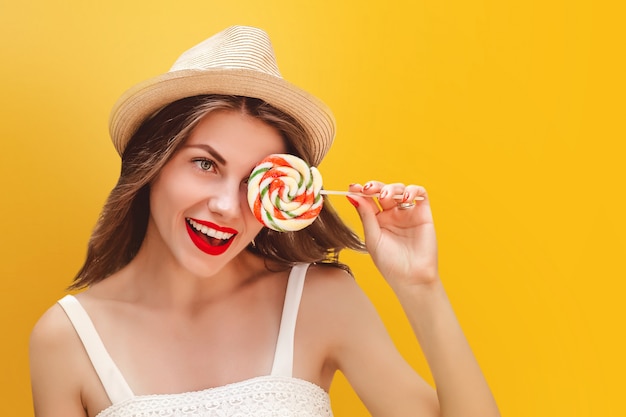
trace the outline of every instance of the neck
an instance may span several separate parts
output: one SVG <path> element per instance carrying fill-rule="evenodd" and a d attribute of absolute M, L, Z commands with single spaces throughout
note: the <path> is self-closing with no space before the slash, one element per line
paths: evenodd
<path fill-rule="evenodd" d="M 116 275 L 120 274 L 120 281 L 125 283 L 124 293 L 134 301 L 157 307 L 164 307 L 185 309 L 227 298 L 229 294 L 236 292 L 253 281 L 266 271 L 263 258 L 244 250 L 225 264 L 212 270 L 207 270 L 206 274 L 201 276 L 194 273 L 176 261 L 171 257 L 142 246 L 136 257 L 123 269 Z"/>

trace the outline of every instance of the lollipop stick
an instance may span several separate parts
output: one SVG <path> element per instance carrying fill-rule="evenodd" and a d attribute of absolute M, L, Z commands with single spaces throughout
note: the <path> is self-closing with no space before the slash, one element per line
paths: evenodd
<path fill-rule="evenodd" d="M 321 190 L 319 194 L 326 195 L 338 195 L 351 196 L 351 195 L 367 197 L 375 198 L 379 197 L 379 193 L 373 194 L 366 194 L 357 192 L 341 191 L 325 190 Z M 394 195 L 392 198 L 396 200 L 403 200 L 405 196 L 401 195 Z M 424 197 L 417 196 L 414 200 L 424 200 Z"/>

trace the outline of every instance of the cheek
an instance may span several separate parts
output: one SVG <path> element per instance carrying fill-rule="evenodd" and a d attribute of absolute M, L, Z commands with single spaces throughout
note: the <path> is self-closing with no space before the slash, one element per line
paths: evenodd
<path fill-rule="evenodd" d="M 151 211 L 155 217 L 170 216 L 175 215 L 176 212 L 181 211 L 183 207 L 189 206 L 192 198 L 195 194 L 193 188 L 188 181 L 179 181 L 161 178 L 152 184 L 150 195 L 150 207 Z"/>
<path fill-rule="evenodd" d="M 157 222 L 157 224 L 161 223 L 160 219 L 161 220 L 170 216 L 170 214 L 174 209 L 172 206 L 172 199 L 167 196 L 166 190 L 160 185 L 155 184 L 152 188 L 150 194 L 150 211 L 151 215 Z"/>
<path fill-rule="evenodd" d="M 194 177 L 185 171 L 184 167 L 179 167 L 180 163 L 175 165 L 166 166 L 153 184 L 153 189 L 154 197 L 165 203 L 187 202 L 194 198 L 198 198 L 201 194 L 202 190 L 202 184 Z"/>

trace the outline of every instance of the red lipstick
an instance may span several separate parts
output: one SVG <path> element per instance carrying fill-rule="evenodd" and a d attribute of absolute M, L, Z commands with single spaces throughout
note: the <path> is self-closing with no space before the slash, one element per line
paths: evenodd
<path fill-rule="evenodd" d="M 213 223 L 194 219 L 187 219 L 185 222 L 188 234 L 190 238 L 197 248 L 203 252 L 210 255 L 221 255 L 230 247 L 237 233 L 237 231 L 231 228 L 221 227 Z M 204 234 L 192 227 L 189 221 L 191 220 L 195 223 L 200 224 L 209 228 L 220 232 L 232 234 L 233 236 L 226 240 L 213 238 Z"/>

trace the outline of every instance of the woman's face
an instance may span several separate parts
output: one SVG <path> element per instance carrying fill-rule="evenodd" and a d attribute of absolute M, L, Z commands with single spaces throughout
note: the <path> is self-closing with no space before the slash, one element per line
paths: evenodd
<path fill-rule="evenodd" d="M 207 114 L 192 131 L 189 138 L 166 165 L 151 186 L 150 203 L 151 214 L 144 245 L 162 252 L 156 255 L 168 257 L 198 275 L 208 275 L 208 271 L 216 272 L 243 250 L 263 227 L 250 211 L 247 201 L 247 179 L 256 164 L 266 156 L 273 153 L 285 153 L 285 147 L 282 137 L 275 128 L 253 117 L 233 111 L 217 111 Z"/>

